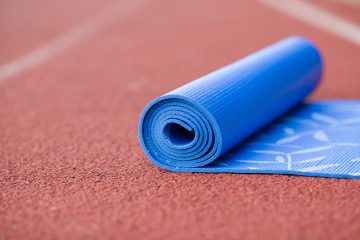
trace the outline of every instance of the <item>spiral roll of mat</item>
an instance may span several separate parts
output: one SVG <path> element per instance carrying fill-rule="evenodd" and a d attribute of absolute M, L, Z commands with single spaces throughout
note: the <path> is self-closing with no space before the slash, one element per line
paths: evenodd
<path fill-rule="evenodd" d="M 322 71 L 322 62 L 319 52 L 311 42 L 301 37 L 291 37 L 275 44 L 185 85 L 154 100 L 146 107 L 140 119 L 139 128 L 139 138 L 145 153 L 158 166 L 171 170 L 180 171 L 184 168 L 188 169 L 204 166 L 212 162 L 240 142 L 302 101 L 316 86 L 321 79 Z"/>

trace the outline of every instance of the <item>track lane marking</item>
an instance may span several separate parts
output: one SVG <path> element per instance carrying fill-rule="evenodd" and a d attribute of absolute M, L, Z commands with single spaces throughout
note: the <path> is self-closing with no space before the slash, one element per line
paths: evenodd
<path fill-rule="evenodd" d="M 357 25 L 334 14 L 318 7 L 306 1 L 296 0 L 257 0 L 261 3 L 290 17 L 294 18 L 314 27 L 332 34 L 354 44 L 360 48 L 360 27 Z"/>
<path fill-rule="evenodd" d="M 333 0 L 331 1 L 339 3 L 354 7 L 360 7 L 360 1 L 358 0 Z"/>
<path fill-rule="evenodd" d="M 129 0 L 127 1 L 119 1 L 106 7 L 96 15 L 87 19 L 69 31 L 52 40 L 22 56 L 10 62 L 0 66 L 0 83 L 5 81 L 27 70 L 35 67 L 49 60 L 69 48 L 94 35 L 103 28 L 119 19 L 130 15 L 137 11 L 146 2 L 142 0 Z"/>

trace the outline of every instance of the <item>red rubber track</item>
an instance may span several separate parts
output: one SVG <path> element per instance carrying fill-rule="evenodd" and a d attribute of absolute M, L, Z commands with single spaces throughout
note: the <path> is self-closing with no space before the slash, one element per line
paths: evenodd
<path fill-rule="evenodd" d="M 38 66 L 20 73 L 0 83 L 0 239 L 245 239 L 360 239 L 360 181 L 279 175 L 206 174 L 174 173 L 159 169 L 148 161 L 142 152 L 137 139 L 137 125 L 139 116 L 145 105 L 153 98 L 289 35 L 304 35 L 315 41 L 323 51 L 326 64 L 325 80 L 312 98 L 360 98 L 360 48 L 339 38 L 290 18 L 254 1 L 174 1 L 160 0 L 146 2 L 133 13 L 105 27 L 95 35 Z M 12 1 L 0 3 L 1 15 L 0 30 L 1 63 L 9 62 L 62 33 L 75 24 L 93 15 L 108 3 L 99 1 L 55 1 L 35 0 L 34 4 Z M 49 11 L 41 11 L 46 6 Z"/>

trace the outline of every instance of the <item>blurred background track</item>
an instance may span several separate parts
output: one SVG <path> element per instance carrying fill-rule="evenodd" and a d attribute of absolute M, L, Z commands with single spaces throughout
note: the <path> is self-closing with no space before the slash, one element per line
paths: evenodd
<path fill-rule="evenodd" d="M 0 239 L 39 239 L 44 238 L 73 239 L 77 238 L 92 239 L 126 238 L 131 239 L 240 239 L 360 239 L 360 181 L 273 175 L 209 174 L 175 173 L 164 171 L 151 164 L 142 153 L 137 138 L 138 117 L 146 104 L 153 98 L 281 39 L 290 35 L 303 35 L 313 40 L 322 50 L 326 66 L 325 78 L 312 99 L 329 98 L 360 98 L 360 47 L 342 37 L 283 14 L 260 1 L 240 1 L 236 0 L 216 1 L 102 1 L 98 0 L 56 1 L 35 0 L 29 1 L 13 0 L 0 3 L 0 139 Z M 360 3 L 355 0 L 315 0 L 305 2 L 353 24 L 359 29 Z"/>

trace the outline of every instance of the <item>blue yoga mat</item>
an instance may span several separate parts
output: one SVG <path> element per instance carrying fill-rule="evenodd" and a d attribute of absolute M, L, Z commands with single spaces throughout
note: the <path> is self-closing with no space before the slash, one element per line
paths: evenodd
<path fill-rule="evenodd" d="M 301 37 L 291 37 L 274 44 L 247 57 L 200 78 L 153 100 L 145 109 L 140 119 L 139 128 L 139 137 L 143 150 L 150 160 L 160 167 L 177 172 L 214 172 L 291 174 L 314 176 L 348 178 L 360 178 L 360 101 L 324 101 L 303 103 L 304 99 L 316 88 L 322 76 L 323 66 L 319 51 L 313 43 Z"/>

